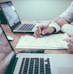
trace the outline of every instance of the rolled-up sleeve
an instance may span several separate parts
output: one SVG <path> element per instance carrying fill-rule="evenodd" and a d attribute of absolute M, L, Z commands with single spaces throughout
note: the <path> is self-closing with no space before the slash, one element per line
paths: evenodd
<path fill-rule="evenodd" d="M 71 23 L 72 21 L 73 23 L 73 1 L 70 6 L 58 17 L 64 18 L 67 22 Z"/>

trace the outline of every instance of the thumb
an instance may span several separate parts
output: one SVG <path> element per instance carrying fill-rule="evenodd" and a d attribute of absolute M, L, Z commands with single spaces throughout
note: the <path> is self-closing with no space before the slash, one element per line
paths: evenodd
<path fill-rule="evenodd" d="M 42 35 L 48 34 L 48 29 L 44 29 L 42 32 Z"/>

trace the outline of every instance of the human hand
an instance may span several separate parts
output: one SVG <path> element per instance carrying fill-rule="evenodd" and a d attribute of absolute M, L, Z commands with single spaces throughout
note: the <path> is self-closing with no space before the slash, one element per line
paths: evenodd
<path fill-rule="evenodd" d="M 72 53 L 73 53 L 73 34 L 68 34 L 69 38 L 65 40 L 69 43 L 67 45 L 68 47 L 68 51 Z"/>
<path fill-rule="evenodd" d="M 37 38 L 40 37 L 44 36 L 42 35 L 51 34 L 54 30 L 54 28 L 52 27 L 47 26 L 49 25 L 40 25 L 42 26 L 38 26 L 36 31 L 34 32 L 33 36 Z"/>

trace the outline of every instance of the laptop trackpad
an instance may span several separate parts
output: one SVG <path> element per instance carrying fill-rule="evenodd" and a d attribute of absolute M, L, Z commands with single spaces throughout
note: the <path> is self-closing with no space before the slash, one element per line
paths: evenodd
<path fill-rule="evenodd" d="M 73 74 L 73 67 L 59 67 L 58 70 L 58 74 Z"/>

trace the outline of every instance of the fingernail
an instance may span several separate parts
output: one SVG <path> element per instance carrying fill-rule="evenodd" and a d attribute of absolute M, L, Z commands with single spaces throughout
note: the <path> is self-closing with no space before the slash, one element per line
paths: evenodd
<path fill-rule="evenodd" d="M 69 40 L 67 39 L 63 39 L 63 41 L 69 42 Z"/>

